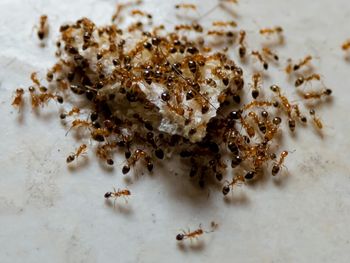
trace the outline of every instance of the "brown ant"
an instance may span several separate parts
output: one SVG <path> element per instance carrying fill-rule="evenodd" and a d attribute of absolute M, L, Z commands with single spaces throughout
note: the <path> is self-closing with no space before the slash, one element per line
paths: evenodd
<path fill-rule="evenodd" d="M 132 10 L 131 13 L 132 16 L 138 15 L 146 17 L 150 19 L 152 18 L 152 15 L 150 14 L 148 14 L 140 10 L 136 9 L 134 10 Z"/>
<path fill-rule="evenodd" d="M 244 176 L 240 175 L 238 175 L 233 178 L 231 182 L 226 181 L 227 184 L 223 187 L 222 192 L 225 196 L 226 195 L 230 192 L 231 188 L 233 189 L 234 186 L 238 186 L 243 184 L 245 183 L 245 179 Z"/>
<path fill-rule="evenodd" d="M 266 28 L 260 29 L 259 33 L 262 35 L 264 35 L 279 34 L 283 32 L 283 28 L 279 26 L 275 26 L 277 27 L 270 28 Z"/>
<path fill-rule="evenodd" d="M 226 27 L 228 26 L 233 27 L 237 27 L 237 23 L 234 21 L 216 21 L 212 22 L 212 25 L 218 27 Z"/>
<path fill-rule="evenodd" d="M 272 175 L 274 176 L 278 174 L 281 168 L 282 163 L 283 165 L 284 159 L 288 156 L 288 152 L 287 151 L 283 151 L 280 155 L 280 159 L 276 162 L 275 163 L 272 168 Z"/>
<path fill-rule="evenodd" d="M 252 118 L 258 127 L 261 132 L 265 134 L 267 130 L 267 128 L 265 122 L 259 120 L 259 119 L 258 115 L 254 112 L 250 112 L 249 111 L 248 116 Z"/>
<path fill-rule="evenodd" d="M 67 130 L 66 137 L 67 135 L 72 128 L 81 127 L 85 127 L 89 129 L 92 124 L 91 122 L 84 120 L 78 119 L 74 119 L 76 120 L 73 120 L 72 124 L 68 131 Z"/>
<path fill-rule="evenodd" d="M 275 94 L 276 92 L 283 105 L 285 110 L 288 115 L 289 118 L 288 123 L 290 130 L 293 132 L 295 129 L 296 124 L 294 119 L 292 119 L 292 106 L 286 96 L 282 95 L 280 87 L 276 85 L 272 85 L 270 88 Z"/>
<path fill-rule="evenodd" d="M 61 96 L 52 94 L 51 93 L 45 92 L 46 93 L 42 93 L 38 95 L 38 98 L 40 102 L 41 105 L 42 103 L 42 105 L 52 99 L 56 100 L 58 103 L 62 104 L 63 102 L 63 98 Z"/>
<path fill-rule="evenodd" d="M 11 105 L 15 106 L 13 107 L 19 107 L 19 109 L 22 105 L 23 103 L 23 98 L 24 90 L 22 88 L 18 88 L 17 90 L 16 88 L 16 95 Z"/>
<path fill-rule="evenodd" d="M 251 54 L 257 58 L 262 64 L 264 69 L 267 70 L 268 70 L 268 64 L 264 59 L 260 52 L 258 51 L 252 51 Z"/>
<path fill-rule="evenodd" d="M 36 72 L 32 72 L 30 77 L 33 83 L 37 85 L 39 88 L 41 84 L 37 76 L 37 73 Z"/>
<path fill-rule="evenodd" d="M 241 124 L 246 131 L 249 137 L 254 137 L 255 135 L 255 129 L 245 121 L 244 117 L 240 115 L 240 118 Z"/>
<path fill-rule="evenodd" d="M 243 106 L 243 110 L 245 110 L 255 107 L 260 107 L 273 106 L 273 103 L 269 101 L 257 101 L 255 100 Z"/>
<path fill-rule="evenodd" d="M 81 144 L 83 145 L 80 145 L 78 149 L 77 148 L 76 153 L 69 155 L 66 160 L 67 163 L 71 163 L 73 161 L 81 155 L 86 153 L 87 149 L 87 145 L 85 144 Z"/>
<path fill-rule="evenodd" d="M 33 109 L 38 107 L 40 105 L 40 101 L 38 95 L 36 93 L 36 89 L 32 86 L 28 88 L 30 89 L 29 90 L 31 98 L 31 104 Z"/>
<path fill-rule="evenodd" d="M 314 109 L 311 109 L 309 112 L 312 118 L 314 124 L 320 131 L 323 127 L 323 124 L 320 118 L 316 116 L 316 113 Z"/>
<path fill-rule="evenodd" d="M 47 37 L 47 36 L 49 32 L 48 22 L 48 18 L 47 15 L 42 15 L 40 18 L 39 28 L 37 34 L 39 39 L 42 40 Z"/>
<path fill-rule="evenodd" d="M 190 25 L 180 24 L 182 25 L 176 25 L 175 28 L 176 31 L 185 30 L 189 30 L 187 31 L 193 30 L 193 27 Z"/>
<path fill-rule="evenodd" d="M 262 77 L 260 73 L 255 73 L 254 75 L 253 73 L 252 79 L 252 83 L 251 85 L 252 89 L 252 93 L 251 93 L 253 98 L 256 100 L 260 93 L 259 90 L 261 85 L 262 79 Z"/>
<path fill-rule="evenodd" d="M 313 57 L 309 55 L 308 55 L 297 64 L 296 63 L 293 67 L 293 71 L 297 71 L 298 70 L 302 67 L 306 65 L 311 61 Z"/>
<path fill-rule="evenodd" d="M 239 55 L 241 59 L 245 57 L 246 53 L 246 48 L 244 42 L 246 36 L 246 32 L 243 30 L 242 29 L 239 33 L 239 42 L 238 40 L 239 46 Z"/>
<path fill-rule="evenodd" d="M 293 69 L 293 67 L 292 60 L 290 59 L 287 60 L 288 63 L 286 67 L 285 68 L 286 75 L 287 73 L 288 75 L 292 73 Z"/>
<path fill-rule="evenodd" d="M 180 4 L 175 5 L 175 8 L 178 9 L 188 9 L 197 10 L 197 6 L 195 4 L 191 4 L 184 3 Z"/>
<path fill-rule="evenodd" d="M 295 82 L 295 87 L 299 87 L 300 86 L 305 82 L 310 82 L 308 81 L 315 80 L 320 81 L 321 78 L 319 74 L 312 74 L 312 75 L 305 77 L 302 76 L 298 77 L 298 78 Z"/>
<path fill-rule="evenodd" d="M 317 92 L 309 92 L 303 93 L 303 98 L 307 100 L 310 99 L 320 99 L 325 96 L 326 97 L 330 96 L 332 94 L 332 90 L 330 89 L 324 89 L 324 90 Z"/>
<path fill-rule="evenodd" d="M 153 165 L 149 156 L 146 152 L 140 149 L 137 149 L 127 160 L 127 165 L 124 165 L 122 169 L 122 173 L 125 174 L 127 174 L 130 170 L 130 166 L 131 166 L 135 165 L 137 161 L 139 161 L 143 157 L 146 162 L 147 169 L 151 172 L 153 169 Z"/>
<path fill-rule="evenodd" d="M 272 51 L 267 47 L 263 47 L 262 49 L 262 53 L 267 56 L 270 57 L 271 57 L 276 61 L 280 60 L 279 59 L 278 55 Z"/>
<path fill-rule="evenodd" d="M 211 30 L 206 33 L 209 35 L 224 36 L 228 34 L 224 31 Z"/>
<path fill-rule="evenodd" d="M 127 203 L 127 201 L 126 197 L 130 196 L 131 194 L 131 193 L 128 189 L 124 189 L 120 190 L 121 189 L 116 190 L 113 186 L 113 192 L 106 192 L 104 195 L 105 199 L 114 198 L 114 205 L 115 207 L 115 203 L 118 198 L 123 197 L 126 203 Z"/>
<path fill-rule="evenodd" d="M 305 123 L 307 122 L 307 118 L 303 115 L 301 113 L 298 105 L 296 104 L 297 105 L 292 105 L 292 107 L 296 115 L 299 119 L 301 122 Z"/>
<path fill-rule="evenodd" d="M 183 231 L 179 234 L 177 234 L 176 239 L 177 241 L 181 241 L 186 239 L 190 239 L 191 240 L 195 238 L 197 239 L 199 236 L 205 233 L 209 233 L 214 231 L 207 232 L 209 231 L 204 231 L 201 226 L 201 224 L 200 224 L 198 229 L 194 231 L 192 231 L 188 230 L 187 232 Z"/>
<path fill-rule="evenodd" d="M 60 116 L 61 119 L 64 119 L 68 116 L 73 116 L 74 114 L 78 114 L 80 113 L 80 109 L 78 107 L 74 107 L 67 113 L 62 113 Z"/>
<path fill-rule="evenodd" d="M 98 147 L 96 153 L 96 155 L 102 159 L 106 160 L 106 163 L 109 165 L 113 165 L 114 163 L 113 158 L 112 160 L 109 156 L 110 154 L 110 150 L 116 147 L 117 145 L 117 143 L 108 143 Z"/>

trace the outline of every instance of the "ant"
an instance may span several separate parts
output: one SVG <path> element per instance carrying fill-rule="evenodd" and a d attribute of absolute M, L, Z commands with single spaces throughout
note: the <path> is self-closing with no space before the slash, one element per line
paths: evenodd
<path fill-rule="evenodd" d="M 211 30 L 206 33 L 209 35 L 224 36 L 228 34 L 224 31 Z"/>
<path fill-rule="evenodd" d="M 252 88 L 252 93 L 251 93 L 253 98 L 256 100 L 260 93 L 259 90 L 261 85 L 262 79 L 262 77 L 260 73 L 254 73 L 252 77 L 252 81 L 253 83 L 251 84 Z"/>
<path fill-rule="evenodd" d="M 264 59 L 260 52 L 258 51 L 252 51 L 251 54 L 257 58 L 262 64 L 264 69 L 267 70 L 268 70 L 268 64 Z"/>
<path fill-rule="evenodd" d="M 247 123 L 242 115 L 240 115 L 240 118 L 241 124 L 246 131 L 249 137 L 254 137 L 255 135 L 255 129 Z"/>
<path fill-rule="evenodd" d="M 272 85 L 270 88 L 275 94 L 276 92 L 281 101 L 283 105 L 285 110 L 289 117 L 288 124 L 291 131 L 293 132 L 295 129 L 296 123 L 295 125 L 295 120 L 291 118 L 292 114 L 292 106 L 287 98 L 288 97 L 283 96 L 280 90 L 280 87 L 276 85 Z"/>
<path fill-rule="evenodd" d="M 314 124 L 320 131 L 323 128 L 323 124 L 320 118 L 316 117 L 316 113 L 314 109 L 311 109 L 309 112 L 312 118 Z"/>
<path fill-rule="evenodd" d="M 39 28 L 37 34 L 39 39 L 42 40 L 47 37 L 49 29 L 48 26 L 48 16 L 46 15 L 42 15 L 41 17 L 40 15 L 40 19 Z"/>
<path fill-rule="evenodd" d="M 197 10 L 197 6 L 194 4 L 190 4 L 182 3 L 184 4 L 179 4 L 175 5 L 175 8 L 178 9 L 188 9 Z"/>
<path fill-rule="evenodd" d="M 280 155 L 280 159 L 276 162 L 274 164 L 272 168 L 272 175 L 274 176 L 278 174 L 284 161 L 284 160 L 288 155 L 288 151 L 283 151 Z"/>
<path fill-rule="evenodd" d="M 39 98 L 40 104 L 42 104 L 47 103 L 50 99 L 54 99 L 58 101 L 57 102 L 61 104 L 63 103 L 63 99 L 62 97 L 58 95 L 54 95 L 50 93 L 45 93 L 47 92 L 43 93 L 42 93 L 38 95 L 38 100 Z M 42 91 L 44 90 L 42 89 L 41 89 Z M 41 88 L 43 88 L 42 86 Z"/>
<path fill-rule="evenodd" d="M 71 163 L 72 162 L 81 155 L 86 153 L 87 149 L 87 145 L 85 144 L 81 144 L 83 145 L 80 145 L 78 149 L 77 148 L 76 153 L 74 153 L 68 156 L 66 160 L 67 163 Z"/>
<path fill-rule="evenodd" d="M 67 116 L 71 116 L 75 114 L 79 114 L 80 113 L 80 109 L 78 107 L 74 107 L 67 113 L 62 113 L 60 116 L 61 119 L 65 119 Z"/>
<path fill-rule="evenodd" d="M 320 81 L 321 78 L 319 74 L 313 74 L 311 75 L 306 77 L 300 76 L 302 77 L 298 77 L 298 78 L 295 82 L 295 87 L 297 87 L 301 86 L 304 82 L 308 82 L 312 80 L 315 80 Z"/>
<path fill-rule="evenodd" d="M 146 17 L 150 19 L 152 19 L 152 15 L 150 14 L 148 14 L 140 10 L 136 9 L 134 10 L 132 10 L 131 13 L 132 16 L 138 15 Z"/>
<path fill-rule="evenodd" d="M 238 186 L 243 184 L 245 183 L 245 179 L 244 176 L 240 175 L 238 175 L 233 178 L 231 182 L 226 181 L 227 184 L 223 187 L 222 191 L 223 195 L 227 195 L 230 191 L 232 187 L 232 190 L 234 186 Z"/>
<path fill-rule="evenodd" d="M 127 160 L 127 165 L 124 165 L 122 169 L 122 172 L 123 174 L 127 174 L 130 170 L 130 166 L 135 165 L 136 162 L 143 158 L 146 162 L 147 169 L 151 172 L 153 169 L 153 165 L 151 161 L 151 159 L 146 152 L 140 149 L 137 149 Z"/>
<path fill-rule="evenodd" d="M 181 25 L 176 25 L 175 28 L 176 31 L 185 30 L 193 30 L 193 27 L 191 25 L 179 24 Z"/>
<path fill-rule="evenodd" d="M 228 26 L 233 27 L 237 27 L 237 23 L 234 21 L 216 21 L 212 22 L 213 27 L 214 26 L 221 27 L 226 27 Z"/>
<path fill-rule="evenodd" d="M 28 88 L 28 89 L 30 93 L 31 98 L 31 102 L 32 108 L 36 108 L 40 105 L 40 101 L 38 95 L 36 93 L 36 89 L 32 86 Z"/>
<path fill-rule="evenodd" d="M 120 190 L 121 189 L 116 190 L 113 186 L 113 192 L 106 192 L 104 195 L 105 199 L 114 198 L 114 206 L 115 204 L 115 200 L 116 202 L 117 198 L 122 197 L 124 198 L 126 203 L 127 203 L 127 201 L 126 197 L 131 195 L 131 193 L 128 189 L 124 189 Z"/>
<path fill-rule="evenodd" d="M 17 90 L 16 88 L 16 95 L 11 105 L 15 106 L 16 107 L 21 107 L 23 103 L 23 98 L 24 90 L 22 88 L 18 88 Z"/>
<path fill-rule="evenodd" d="M 350 40 L 345 41 L 342 45 L 342 50 L 346 51 L 350 49 Z"/>
<path fill-rule="evenodd" d="M 191 240 L 195 238 L 198 239 L 199 236 L 205 233 L 209 233 L 214 231 L 207 232 L 209 231 L 204 231 L 201 226 L 201 224 L 200 224 L 198 229 L 192 232 L 189 230 L 186 232 L 184 231 L 176 236 L 176 240 L 178 241 L 182 241 L 182 240 L 190 238 L 189 239 Z"/>
<path fill-rule="evenodd" d="M 324 96 L 328 97 L 329 96 L 332 94 L 332 90 L 330 89 L 324 89 L 324 90 L 317 92 L 308 92 L 303 94 L 303 98 L 306 99 L 320 99 Z"/>
<path fill-rule="evenodd" d="M 244 42 L 246 36 L 246 32 L 243 30 L 242 29 L 239 33 L 239 55 L 241 59 L 245 57 L 246 53 L 246 48 Z"/>
<path fill-rule="evenodd" d="M 72 123 L 72 124 L 70 128 L 67 132 L 66 135 L 67 135 L 72 128 L 79 127 L 87 127 L 89 130 L 92 123 L 88 121 L 79 119 L 75 119 Z"/>
<path fill-rule="evenodd" d="M 260 121 L 258 115 L 254 112 L 250 112 L 249 111 L 248 116 L 252 118 L 258 127 L 261 132 L 265 134 L 267 130 L 266 124 L 262 121 Z"/>
<path fill-rule="evenodd" d="M 94 140 L 99 141 L 104 141 L 104 137 L 106 137 L 110 135 L 110 131 L 108 129 L 104 128 L 98 128 L 96 129 L 91 132 L 91 136 Z"/>
<path fill-rule="evenodd" d="M 271 57 L 276 61 L 280 60 L 279 59 L 278 55 L 272 51 L 267 47 L 263 47 L 262 49 L 262 53 L 269 57 Z"/>
<path fill-rule="evenodd" d="M 294 65 L 293 67 L 293 71 L 297 71 L 298 70 L 302 67 L 308 64 L 313 58 L 313 57 L 309 55 L 307 56 L 300 61 L 299 63 Z"/>
<path fill-rule="evenodd" d="M 307 122 L 307 118 L 303 115 L 301 113 L 298 105 L 296 104 L 297 105 L 293 105 L 292 107 L 296 115 L 300 120 L 301 122 L 305 123 Z"/>
<path fill-rule="evenodd" d="M 246 110 L 254 107 L 258 107 L 273 106 L 273 103 L 269 101 L 257 101 L 255 100 L 243 106 L 243 110 Z"/>
<path fill-rule="evenodd" d="M 36 72 L 32 72 L 30 77 L 33 83 L 39 87 L 41 84 L 37 76 L 37 73 Z"/>
<path fill-rule="evenodd" d="M 262 35 L 264 35 L 279 34 L 283 32 L 283 28 L 279 26 L 275 26 L 277 27 L 270 28 L 266 28 L 260 29 L 259 33 Z"/>

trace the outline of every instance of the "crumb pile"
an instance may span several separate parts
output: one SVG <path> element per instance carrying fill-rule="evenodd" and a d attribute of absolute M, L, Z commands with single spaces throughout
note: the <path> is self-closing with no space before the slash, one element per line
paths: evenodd
<path fill-rule="evenodd" d="M 127 174 L 134 165 L 142 165 L 151 172 L 155 164 L 178 155 L 188 166 L 189 176 L 197 179 L 202 188 L 210 178 L 220 181 L 226 178 L 222 191 L 225 195 L 235 186 L 254 179 L 266 169 L 274 176 L 279 174 L 288 152 L 280 150 L 279 139 L 282 133 L 287 136 L 299 125 L 306 125 L 311 121 L 318 130 L 322 130 L 323 126 L 314 109 L 310 110 L 308 118 L 303 112 L 304 106 L 292 102 L 278 85 L 262 89 L 264 79 L 271 67 L 281 67 L 278 55 L 266 44 L 259 50 L 249 50 L 246 40 L 246 31 L 238 29 L 235 21 L 213 21 L 211 28 L 205 28 L 196 21 L 178 25 L 172 30 L 166 30 L 164 25 L 152 26 L 152 16 L 138 9 L 132 9 L 141 3 L 119 5 L 110 25 L 98 26 L 85 17 L 72 24 L 60 26 L 60 37 L 57 43 L 57 62 L 46 74 L 46 84 L 40 82 L 35 72 L 31 75 L 33 85 L 28 88 L 32 108 L 37 109 L 52 100 L 68 105 L 60 115 L 61 120 L 70 124 L 69 132 L 75 132 L 85 135 L 82 140 L 93 138 L 97 157 L 108 165 L 114 165 L 113 157 L 120 149 L 125 152 L 126 163 L 121 169 L 123 174 Z M 306 90 L 305 84 L 309 82 L 320 82 L 320 76 L 311 70 L 312 57 L 308 56 L 296 62 L 289 61 L 282 72 L 292 79 L 292 86 L 303 101 L 324 102 L 330 97 L 332 90 L 325 88 Z M 262 37 L 268 36 L 283 42 L 283 28 L 279 27 L 260 29 Z M 74 154 L 68 156 L 67 163 L 72 162 L 89 148 L 83 143 Z M 13 105 L 21 107 L 24 89 L 17 89 Z M 124 13 L 133 18 L 131 23 L 122 27 L 119 21 Z M 260 70 L 252 71 L 249 63 L 241 64 L 242 60 L 258 63 Z M 232 1 L 220 1 L 218 8 L 232 8 Z M 76 96 L 86 101 L 83 108 L 73 101 Z M 195 9 L 194 5 L 189 6 L 177 5 L 176 9 Z M 232 177 L 227 171 L 228 166 L 235 170 Z M 236 61 L 231 57 L 232 51 L 237 55 Z"/>

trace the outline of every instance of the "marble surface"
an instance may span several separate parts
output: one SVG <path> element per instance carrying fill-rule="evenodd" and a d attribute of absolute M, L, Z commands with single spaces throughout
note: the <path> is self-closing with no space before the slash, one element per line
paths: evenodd
<path fill-rule="evenodd" d="M 284 139 L 284 148 L 294 151 L 287 159 L 288 172 L 279 178 L 267 179 L 259 183 L 239 189 L 226 200 L 214 187 L 202 191 L 193 186 L 187 178 L 173 171 L 170 164 L 155 170 L 154 174 L 124 177 L 119 170 L 123 160 L 116 160 L 115 170 L 109 170 L 98 164 L 92 156 L 80 162 L 78 168 L 66 168 L 65 157 L 79 144 L 70 136 L 65 136 L 66 131 L 57 117 L 58 106 L 53 103 L 38 116 L 32 113 L 28 104 L 21 115 L 10 106 L 14 88 L 29 85 L 29 74 L 33 71 L 44 72 L 54 61 L 54 42 L 59 24 L 86 16 L 100 24 L 107 23 L 114 9 L 115 1 L 109 0 L 60 1 L 48 0 L 0 0 L 0 136 L 0 262 L 180 262 L 350 262 L 350 214 L 349 109 L 350 63 L 345 61 L 339 45 L 350 36 L 350 2 L 346 0 L 292 1 L 269 0 L 265 1 L 242 0 L 236 9 L 238 23 L 252 33 L 264 26 L 281 25 L 285 29 L 287 44 L 280 52 L 296 59 L 312 53 L 326 85 L 334 90 L 333 102 L 318 110 L 325 124 L 323 139 L 312 129 L 299 129 L 295 137 Z M 181 228 L 207 227 L 213 220 L 220 225 L 215 232 L 205 235 L 198 243 L 179 245 L 174 238 Z M 173 1 L 148 1 L 145 9 L 151 11 L 156 21 L 174 25 Z M 49 15 L 51 32 L 47 47 L 40 49 L 33 26 L 43 12 Z M 128 203 L 118 202 L 115 208 L 102 197 L 112 186 L 121 187 L 128 186 L 133 194 Z M 203 13 L 215 5 L 215 1 L 201 1 L 198 12 Z M 213 13 L 204 23 L 216 16 L 228 18 L 228 14 Z M 258 43 L 251 38 L 248 43 L 252 46 Z M 283 76 L 278 83 L 286 81 Z"/>

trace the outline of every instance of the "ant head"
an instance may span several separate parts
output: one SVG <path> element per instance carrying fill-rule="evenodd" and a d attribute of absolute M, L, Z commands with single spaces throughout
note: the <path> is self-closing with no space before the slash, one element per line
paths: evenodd
<path fill-rule="evenodd" d="M 109 198 L 113 195 L 112 194 L 111 192 L 106 192 L 104 196 L 104 197 L 108 199 Z"/>
<path fill-rule="evenodd" d="M 176 236 L 176 240 L 180 241 L 183 240 L 184 236 L 183 234 L 179 234 Z"/>

